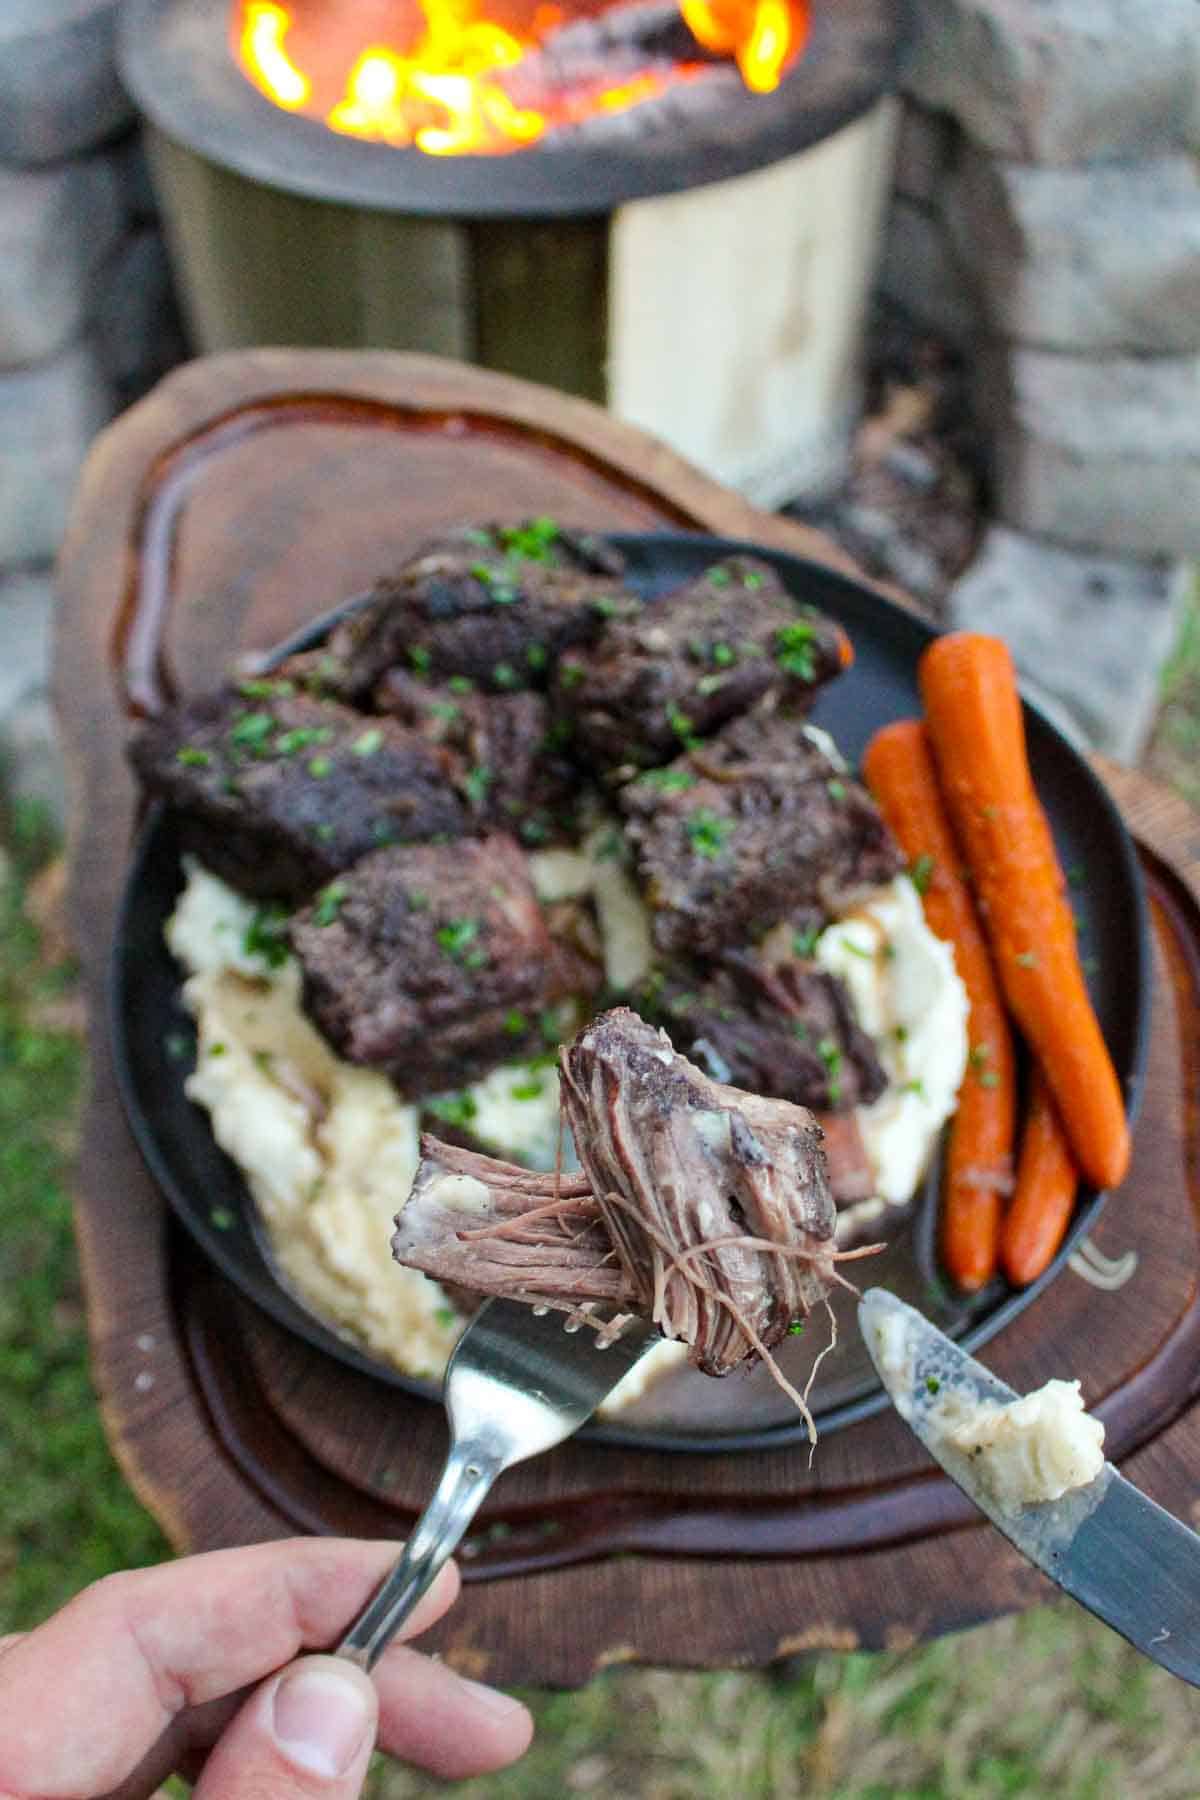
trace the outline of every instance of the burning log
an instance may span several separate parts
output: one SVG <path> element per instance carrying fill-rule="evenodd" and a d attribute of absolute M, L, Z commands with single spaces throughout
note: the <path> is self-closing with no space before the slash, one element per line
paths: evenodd
<path fill-rule="evenodd" d="M 560 1052 L 563 1118 L 572 1131 L 583 1174 L 535 1173 L 424 1136 L 417 1177 L 391 1244 L 396 1260 L 457 1286 L 575 1313 L 597 1303 L 653 1318 L 667 1336 L 687 1342 L 694 1365 L 717 1377 L 759 1356 L 807 1418 L 804 1397 L 781 1375 L 769 1353 L 836 1283 L 835 1215 L 819 1125 L 805 1108 L 740 1091 L 712 1080 L 674 1050 L 667 1037 L 624 1008 L 602 1015 Z"/>

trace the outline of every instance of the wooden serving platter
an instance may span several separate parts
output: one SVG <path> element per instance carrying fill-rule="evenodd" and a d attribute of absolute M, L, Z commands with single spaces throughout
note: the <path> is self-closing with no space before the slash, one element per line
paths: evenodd
<path fill-rule="evenodd" d="M 107 1429 L 127 1477 L 180 1549 L 207 1548 L 305 1530 L 403 1536 L 430 1489 L 446 1444 L 440 1409 L 354 1372 L 286 1333 L 225 1285 L 172 1224 L 126 1130 L 116 1091 L 105 1018 L 108 948 L 136 814 L 123 752 L 128 710 L 152 705 L 181 669 L 192 687 L 216 679 L 238 651 L 266 646 L 354 590 L 440 525 L 466 517 L 549 512 L 574 524 L 611 529 L 689 528 L 757 539 L 846 568 L 848 560 L 820 535 L 750 507 L 645 437 L 582 402 L 456 364 L 391 354 L 269 351 L 206 359 L 179 371 L 101 437 L 86 466 L 62 563 L 56 695 L 71 774 L 70 905 L 91 1017 L 91 1082 L 75 1191 L 96 1381 Z M 431 1641 L 463 1671 L 503 1682 L 577 1683 L 622 1660 L 695 1667 L 762 1665 L 810 1648 L 899 1645 L 1043 1599 L 1050 1590 L 929 1466 L 902 1426 L 887 1413 L 825 1438 L 811 1466 L 805 1449 L 683 1457 L 578 1441 L 503 1478 L 465 1549 L 466 1596 Z M 1183 805 L 1124 771 L 1104 770 L 1142 849 L 1153 903 L 1156 962 L 1151 1055 L 1132 1171 L 1092 1240 L 1111 1259 L 1136 1254 L 1133 1277 L 1109 1293 L 1068 1272 L 988 1347 L 987 1360 L 1016 1387 L 1077 1373 L 1108 1424 L 1110 1449 L 1139 1484 L 1186 1519 L 1200 1490 L 1200 1247 L 1197 1212 L 1200 1153 L 1200 825 Z"/>

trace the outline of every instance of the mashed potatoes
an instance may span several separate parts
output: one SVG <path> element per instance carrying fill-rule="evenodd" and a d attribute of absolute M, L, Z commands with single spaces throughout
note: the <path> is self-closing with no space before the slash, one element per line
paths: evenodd
<path fill-rule="evenodd" d="M 254 950 L 254 907 L 193 862 L 167 930 L 168 947 L 189 973 L 182 997 L 197 1026 L 197 1064 L 187 1083 L 188 1096 L 208 1111 L 216 1140 L 241 1168 L 270 1240 L 278 1270 L 289 1287 L 318 1314 L 409 1374 L 438 1379 L 464 1323 L 436 1281 L 396 1264 L 389 1251 L 394 1217 L 408 1195 L 418 1161 L 418 1112 L 401 1102 L 385 1076 L 347 1064 L 336 1056 L 300 1011 L 300 975 L 294 961 Z M 457 1108 L 486 1147 L 553 1167 L 558 1135 L 557 1075 L 553 1069 L 524 1064 L 495 1069 L 480 1083 L 434 1102 L 452 1115 Z M 649 1353 L 614 1389 L 601 1411 L 613 1413 L 633 1402 L 663 1370 L 686 1359 L 686 1345 L 666 1342 Z"/>
<path fill-rule="evenodd" d="M 300 970 L 281 947 L 255 930 L 256 908 L 195 863 L 188 864 L 186 885 L 166 929 L 169 948 L 188 973 L 182 996 L 198 1027 L 197 1063 L 186 1092 L 209 1112 L 216 1140 L 241 1168 L 267 1231 L 281 1277 L 315 1312 L 409 1374 L 438 1378 L 463 1323 L 437 1282 L 396 1264 L 389 1253 L 393 1218 L 409 1193 L 418 1158 L 418 1109 L 403 1104 L 384 1075 L 347 1064 L 336 1056 L 300 1010 Z M 879 1212 L 911 1199 L 953 1103 L 967 1063 L 966 998 L 949 948 L 928 932 L 912 882 L 903 876 L 820 937 L 817 961 L 845 981 L 860 1022 L 875 1040 L 891 1085 L 880 1101 L 858 1113 L 879 1196 L 842 1217 Z M 543 1061 L 503 1066 L 456 1093 L 432 1096 L 426 1104 L 435 1115 L 466 1127 L 484 1148 L 546 1170 L 558 1155 L 558 1078 Z M 599 830 L 577 851 L 553 850 L 531 857 L 535 885 L 543 901 L 590 895 L 597 906 L 609 980 L 622 987 L 644 976 L 652 961 L 648 917 L 629 876 Z M 663 1369 L 686 1359 L 685 1345 L 665 1342 L 635 1367 L 601 1410 L 616 1411 L 636 1398 Z"/>

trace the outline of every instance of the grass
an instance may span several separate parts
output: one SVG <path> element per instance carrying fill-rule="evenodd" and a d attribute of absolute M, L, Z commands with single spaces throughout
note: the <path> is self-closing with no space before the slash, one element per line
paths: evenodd
<path fill-rule="evenodd" d="M 527 1694 L 539 1725 L 533 1750 L 515 1770 L 452 1789 L 463 1800 L 555 1800 L 592 1793 L 624 1800 L 1000 1800 L 1011 1795 L 1080 1800 L 1193 1800 L 1200 1791 L 1200 1705 L 1192 1691 L 1149 1664 L 1068 1601 L 904 1653 L 875 1656 L 824 1654 L 776 1673 L 689 1674 L 657 1670 L 614 1670 L 577 1694 Z M 18 811 L 0 822 L 0 1597 L 0 1632 L 28 1627 L 93 1578 L 115 1567 L 152 1562 L 170 1553 L 157 1528 L 125 1488 L 106 1447 L 90 1388 L 66 1183 L 83 1058 L 69 967 L 45 952 L 26 899 L 52 847 L 37 817 Z M 1200 806 L 1200 599 L 1194 597 L 1164 685 L 1164 705 L 1146 766 Z M 371 1778 L 372 1800 L 420 1800 L 449 1791 L 446 1785 L 381 1760 Z"/>

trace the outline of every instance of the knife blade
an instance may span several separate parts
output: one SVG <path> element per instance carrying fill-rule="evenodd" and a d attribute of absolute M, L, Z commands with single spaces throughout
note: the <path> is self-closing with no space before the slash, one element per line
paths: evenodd
<path fill-rule="evenodd" d="M 882 1289 L 870 1289 L 859 1302 L 859 1324 L 866 1346 L 897 1412 L 947 1474 L 1027 1560 L 1149 1658 L 1191 1684 L 1200 1687 L 1200 1537 L 1143 1494 L 1106 1461 L 1094 1479 L 1052 1501 L 1010 1507 L 1001 1504 L 988 1489 L 984 1457 L 975 1460 L 943 1435 L 948 1395 L 1007 1404 L 1020 1397 L 912 1308 Z"/>

